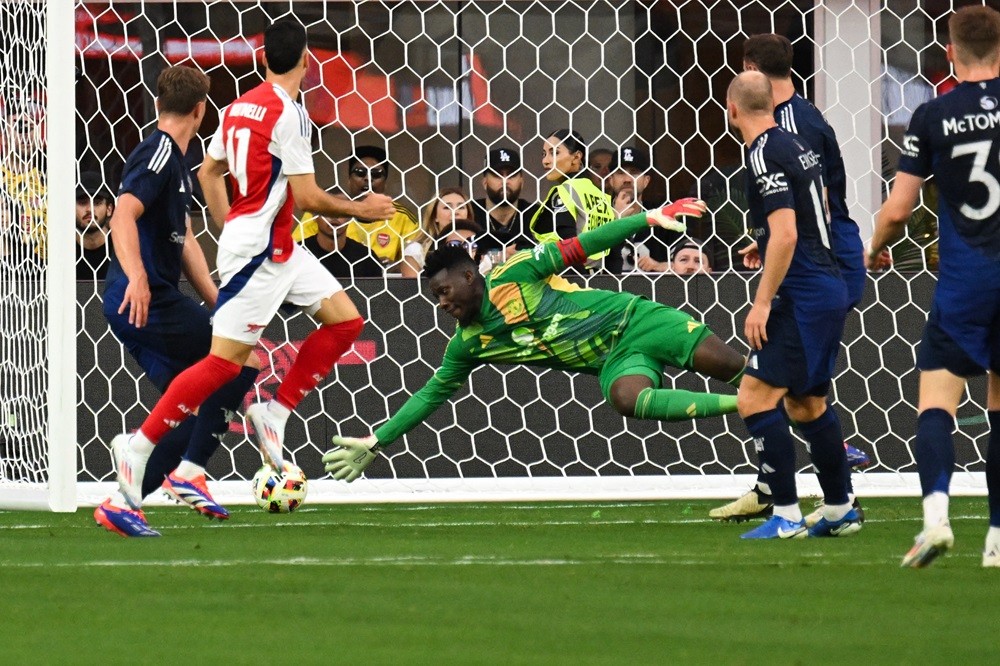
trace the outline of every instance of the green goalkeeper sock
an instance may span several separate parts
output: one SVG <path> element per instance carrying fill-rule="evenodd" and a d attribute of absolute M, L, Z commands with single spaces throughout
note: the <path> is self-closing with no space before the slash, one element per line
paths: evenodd
<path fill-rule="evenodd" d="M 669 421 L 678 421 L 726 414 L 737 412 L 737 400 L 736 396 L 680 390 L 647 388 L 639 393 L 636 404 L 635 417 L 642 419 Z"/>

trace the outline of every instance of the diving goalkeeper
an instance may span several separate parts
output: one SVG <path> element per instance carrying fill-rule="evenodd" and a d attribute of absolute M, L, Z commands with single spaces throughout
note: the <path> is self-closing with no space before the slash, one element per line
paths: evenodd
<path fill-rule="evenodd" d="M 484 277 L 463 247 L 442 247 L 428 255 L 422 272 L 439 306 L 459 322 L 436 374 L 392 417 L 366 438 L 334 436 L 335 448 L 323 455 L 326 470 L 339 480 L 352 481 L 359 477 L 380 451 L 419 424 L 462 386 L 474 368 L 482 364 L 525 364 L 597 375 L 603 394 L 619 413 L 642 419 L 677 421 L 736 412 L 736 396 L 660 388 L 664 365 L 691 370 L 737 386 L 743 374 L 744 358 L 725 344 L 702 323 L 683 312 L 634 294 L 577 287 L 556 274 L 569 266 L 583 265 L 590 256 L 615 246 L 645 228 L 656 225 L 683 233 L 687 227 L 678 217 L 700 217 L 705 210 L 704 202 L 686 198 L 660 209 L 611 222 L 572 238 L 547 243 L 519 252 Z"/>

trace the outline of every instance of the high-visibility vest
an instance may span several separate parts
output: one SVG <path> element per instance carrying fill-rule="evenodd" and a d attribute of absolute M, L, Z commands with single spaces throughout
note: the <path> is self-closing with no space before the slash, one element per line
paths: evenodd
<path fill-rule="evenodd" d="M 539 233 L 535 228 L 540 215 L 548 209 L 554 214 L 565 210 L 572 215 L 576 223 L 577 235 L 592 230 L 617 218 L 609 195 L 597 188 L 589 178 L 580 176 L 569 179 L 551 188 L 542 204 L 536 212 L 529 225 L 529 229 L 539 242 L 552 242 L 560 240 L 553 223 L 553 230 Z M 610 249 L 588 256 L 588 264 L 594 264 L 609 254 Z"/>

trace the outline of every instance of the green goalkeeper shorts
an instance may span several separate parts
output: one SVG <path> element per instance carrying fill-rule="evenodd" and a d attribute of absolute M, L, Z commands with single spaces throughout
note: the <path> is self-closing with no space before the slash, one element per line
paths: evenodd
<path fill-rule="evenodd" d="M 712 333 L 705 324 L 696 320 L 685 312 L 657 303 L 643 299 L 638 301 L 630 318 L 598 374 L 601 390 L 606 399 L 610 399 L 611 385 L 620 377 L 642 375 L 651 378 L 654 388 L 660 388 L 664 365 L 687 370 L 692 369 L 694 354 L 701 342 Z"/>

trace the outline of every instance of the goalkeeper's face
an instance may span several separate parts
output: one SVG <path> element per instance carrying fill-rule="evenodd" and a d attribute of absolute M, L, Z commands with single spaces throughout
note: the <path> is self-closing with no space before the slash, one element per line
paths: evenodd
<path fill-rule="evenodd" d="M 430 278 L 429 285 L 431 293 L 437 301 L 439 308 L 455 318 L 461 326 L 465 327 L 478 320 L 484 292 L 482 279 L 471 264 L 464 264 L 441 270 Z"/>

